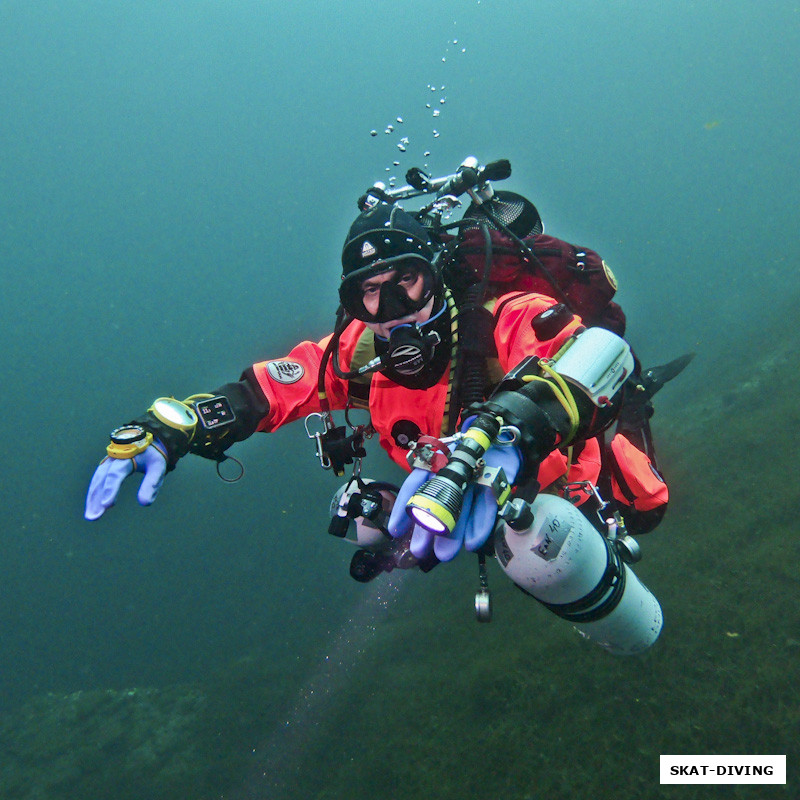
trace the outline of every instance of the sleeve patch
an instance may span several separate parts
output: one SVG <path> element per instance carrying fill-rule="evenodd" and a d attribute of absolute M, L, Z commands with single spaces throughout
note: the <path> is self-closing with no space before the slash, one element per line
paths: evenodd
<path fill-rule="evenodd" d="M 289 385 L 297 382 L 305 375 L 305 370 L 303 366 L 297 362 L 284 360 L 268 362 L 267 367 L 267 371 L 270 378 L 279 383 Z"/>

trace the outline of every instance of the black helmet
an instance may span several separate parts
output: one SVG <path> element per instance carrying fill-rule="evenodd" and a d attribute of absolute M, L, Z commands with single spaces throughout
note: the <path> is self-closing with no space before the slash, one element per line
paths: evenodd
<path fill-rule="evenodd" d="M 361 213 L 351 225 L 342 252 L 343 279 L 355 271 L 371 266 L 377 262 L 405 255 L 424 259 L 430 263 L 433 258 L 433 247 L 427 230 L 412 216 L 396 205 L 383 202 Z"/>
<path fill-rule="evenodd" d="M 439 274 L 433 263 L 434 250 L 427 231 L 415 218 L 396 205 L 382 202 L 359 215 L 350 227 L 342 252 L 342 281 L 339 291 L 341 303 L 351 316 L 365 321 L 382 322 L 412 314 L 424 307 L 441 286 Z M 364 280 L 391 270 L 396 270 L 396 278 L 381 291 L 382 302 L 378 313 L 370 314 L 364 306 L 361 287 Z M 411 300 L 398 281 L 410 272 L 421 275 L 423 279 L 423 290 L 420 299 Z"/>
<path fill-rule="evenodd" d="M 472 220 L 489 219 L 482 209 L 486 209 L 515 235 L 522 239 L 532 235 L 542 234 L 544 228 L 541 218 L 534 204 L 522 196 L 512 192 L 502 190 L 496 192 L 491 200 L 479 206 L 473 202 L 464 212 L 463 220 Z M 462 230 L 468 229 L 472 226 L 463 226 Z M 490 227 L 493 224 L 489 218 Z"/>

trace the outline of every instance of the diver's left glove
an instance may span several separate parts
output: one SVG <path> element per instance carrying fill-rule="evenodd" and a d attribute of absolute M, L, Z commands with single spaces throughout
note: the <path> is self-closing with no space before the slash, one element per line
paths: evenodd
<path fill-rule="evenodd" d="M 123 480 L 135 472 L 145 473 L 137 495 L 140 504 L 145 506 L 153 503 L 160 489 L 167 471 L 168 457 L 164 445 L 149 432 L 145 431 L 141 426 L 132 424 L 118 428 L 111 433 L 111 442 L 107 449 L 108 454 L 94 472 L 86 498 L 85 519 L 96 520 L 115 503 Z"/>
<path fill-rule="evenodd" d="M 479 550 L 486 542 L 494 530 L 499 510 L 497 497 L 492 487 L 481 483 L 475 483 L 470 486 L 465 494 L 463 509 L 454 533 L 459 533 L 459 528 L 463 527 L 463 538 L 465 548 L 470 551 Z M 508 483 L 513 485 L 522 465 L 522 456 L 520 450 L 512 444 L 491 446 L 484 455 L 485 465 L 489 468 L 502 469 Z"/>

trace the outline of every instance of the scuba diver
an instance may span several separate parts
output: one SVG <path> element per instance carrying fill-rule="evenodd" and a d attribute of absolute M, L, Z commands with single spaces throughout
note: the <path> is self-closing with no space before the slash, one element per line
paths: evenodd
<path fill-rule="evenodd" d="M 253 364 L 235 381 L 187 398 L 159 397 L 144 414 L 111 432 L 107 453 L 92 478 L 86 501 L 85 518 L 95 521 L 115 502 L 123 480 L 136 471 L 144 474 L 137 496 L 142 505 L 153 503 L 166 475 L 189 453 L 223 463 L 234 443 L 303 418 L 321 465 L 341 476 L 353 464 L 353 474 L 332 499 L 330 532 L 357 545 L 350 574 L 363 583 L 396 568 L 418 568 L 425 573 L 466 549 L 478 555 L 480 588 L 475 601 L 479 622 L 492 619 L 485 558 L 495 555 L 503 570 L 523 590 L 613 653 L 636 653 L 653 644 L 661 629 L 661 606 L 630 570 L 640 551 L 631 534 L 650 530 L 659 522 L 667 501 L 667 487 L 656 468 L 649 427 L 652 394 L 686 364 L 674 364 L 643 373 L 624 338 L 624 314 L 611 300 L 617 285 L 611 272 L 597 254 L 545 236 L 537 209 L 525 197 L 493 190 L 492 182 L 511 174 L 507 161 L 482 166 L 470 157 L 451 175 L 434 179 L 419 170 L 409 170 L 408 185 L 393 191 L 377 183 L 359 201 L 360 212 L 350 228 L 343 247 L 339 307 L 333 333 L 319 342 L 303 341 L 284 357 Z M 365 439 L 375 435 L 392 460 L 411 473 L 401 486 L 361 477 Z M 436 198 L 417 212 L 404 211 L 397 200 L 430 194 Z M 466 193 L 472 201 L 457 224 L 443 222 Z M 369 424 L 352 425 L 349 410 L 368 409 Z M 333 410 L 345 411 L 346 425 L 334 425 Z"/>

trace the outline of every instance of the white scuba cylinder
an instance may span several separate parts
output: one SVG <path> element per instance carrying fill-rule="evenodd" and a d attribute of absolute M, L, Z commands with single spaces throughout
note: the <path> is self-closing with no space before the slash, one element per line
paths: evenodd
<path fill-rule="evenodd" d="M 559 496 L 539 494 L 532 504 L 534 520 L 529 528 L 518 532 L 504 524 L 495 537 L 495 551 L 501 567 L 517 585 L 559 615 L 571 622 L 580 633 L 614 654 L 636 654 L 650 647 L 658 637 L 662 626 L 662 613 L 658 601 L 620 558 L 615 549 L 575 506 Z"/>
<path fill-rule="evenodd" d="M 397 496 L 397 487 L 367 478 L 358 480 L 354 477 L 340 488 L 333 496 L 330 507 L 331 523 L 328 532 L 359 548 L 351 563 L 351 576 L 362 582 L 370 581 L 381 572 L 389 572 L 396 568 L 407 569 L 415 567 L 419 562 L 410 549 L 411 536 L 392 538 L 385 529 Z"/>
<path fill-rule="evenodd" d="M 386 524 L 397 494 L 385 484 L 378 484 L 382 508 L 378 510 L 375 521 L 361 515 L 353 516 L 348 512 L 349 503 L 353 495 L 360 494 L 361 488 L 358 482 L 354 479 L 349 481 L 339 488 L 332 498 L 329 513 L 332 518 L 338 517 L 344 520 L 349 520 L 347 531 L 343 534 L 343 540 L 363 548 L 378 551 L 388 548 L 393 541 L 382 533 L 381 526 Z M 366 487 L 376 482 L 366 477 L 361 483 Z"/>

